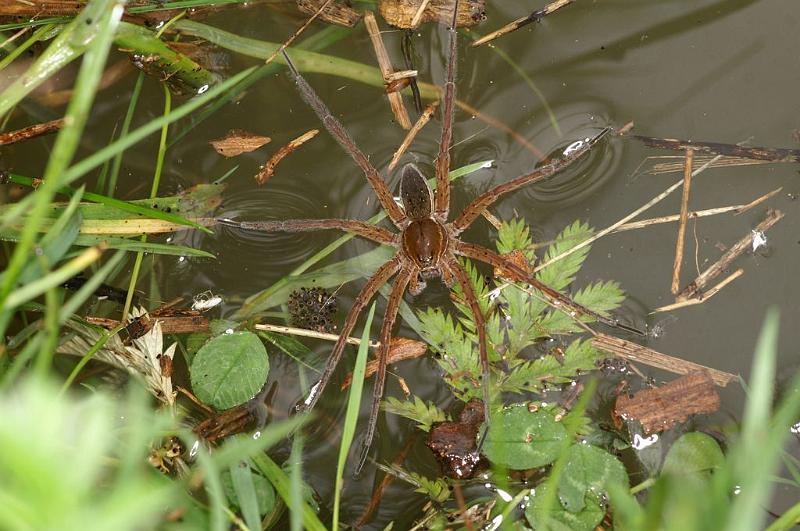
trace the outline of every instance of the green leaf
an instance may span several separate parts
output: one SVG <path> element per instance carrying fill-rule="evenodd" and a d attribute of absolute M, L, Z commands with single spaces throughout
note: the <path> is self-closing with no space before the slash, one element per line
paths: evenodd
<path fill-rule="evenodd" d="M 258 473 L 254 473 L 249 465 L 244 461 L 238 464 L 232 464 L 229 471 L 222 472 L 221 479 L 227 497 L 231 504 L 242 509 L 245 516 L 247 515 L 243 507 L 244 503 L 243 498 L 249 499 L 252 493 L 253 498 L 248 503 L 255 501 L 257 505 L 253 506 L 257 509 L 256 517 L 267 514 L 273 510 L 275 502 L 275 492 L 271 483 L 264 477 Z M 260 529 L 260 518 L 254 521 L 252 517 L 245 521 L 251 529 Z M 248 481 L 245 476 L 249 476 L 250 488 L 246 485 Z M 241 482 L 243 486 L 237 487 L 237 481 Z M 244 490 L 250 490 L 249 494 L 244 494 Z M 234 475 L 242 476 L 237 479 Z"/>
<path fill-rule="evenodd" d="M 375 312 L 375 303 L 373 303 L 367 316 L 360 343 L 353 372 L 352 382 L 348 396 L 346 411 L 340 446 L 338 456 L 335 479 L 332 529 L 338 529 L 341 495 L 343 484 L 344 468 L 355 433 L 358 419 L 369 347 L 370 330 Z"/>
<path fill-rule="evenodd" d="M 296 503 L 302 505 L 303 522 L 305 529 L 312 531 L 326 531 L 325 527 L 319 519 L 314 509 L 304 500 L 296 500 L 292 498 L 292 488 L 290 479 L 282 469 L 264 453 L 259 453 L 251 457 L 255 465 L 264 476 L 268 478 L 288 507 L 294 507 Z"/>
<path fill-rule="evenodd" d="M 555 503 L 545 514 L 541 501 L 546 498 L 551 485 L 541 484 L 535 488 L 535 494 L 525 512 L 526 517 L 535 529 L 546 529 L 550 531 L 592 531 L 603 519 L 605 511 L 594 497 L 587 496 L 585 500 L 585 506 L 578 512 L 567 511 L 561 504 Z"/>
<path fill-rule="evenodd" d="M 220 410 L 227 409 L 245 402 L 255 396 L 262 387 L 267 378 L 269 367 L 267 352 L 257 335 L 250 332 L 236 332 L 215 337 L 201 348 L 194 357 L 190 371 L 192 387 L 197 397 L 204 402 Z"/>
<path fill-rule="evenodd" d="M 527 404 L 516 404 L 503 409 L 493 419 L 484 444 L 483 452 L 491 462 L 516 470 L 523 470 L 540 467 L 549 464 L 557 458 L 563 441 L 566 437 L 566 431 L 563 425 L 555 421 L 551 413 L 543 410 L 529 411 Z"/>
<path fill-rule="evenodd" d="M 563 473 L 560 477 L 558 489 L 559 496 L 565 508 L 572 513 L 577 513 L 585 509 L 585 498 L 590 497 L 597 498 L 607 491 L 607 485 L 611 483 L 621 484 L 628 487 L 628 478 L 624 466 L 616 457 L 597 447 L 586 444 L 575 444 L 570 447 Z"/>
<path fill-rule="evenodd" d="M 680 475 L 710 472 L 724 464 L 724 455 L 716 440 L 707 434 L 699 432 L 691 432 L 683 435 L 673 444 L 666 456 L 661 472 L 665 474 L 673 474 Z"/>
<path fill-rule="evenodd" d="M 581 249 L 541 270 L 537 276 L 542 282 L 555 289 L 562 290 L 574 281 L 576 273 L 580 270 L 592 246 L 587 246 Z M 593 229 L 587 224 L 577 220 L 564 229 L 556 238 L 555 242 L 549 246 L 544 258 L 544 263 L 568 250 L 587 239 L 593 234 Z"/>
<path fill-rule="evenodd" d="M 442 422 L 447 420 L 447 415 L 434 404 L 430 402 L 426 403 L 416 395 L 413 400 L 403 401 L 393 397 L 387 397 L 383 402 L 383 409 L 387 412 L 402 416 L 416 422 L 419 429 L 426 432 L 430 431 L 432 424 L 438 422 Z"/>

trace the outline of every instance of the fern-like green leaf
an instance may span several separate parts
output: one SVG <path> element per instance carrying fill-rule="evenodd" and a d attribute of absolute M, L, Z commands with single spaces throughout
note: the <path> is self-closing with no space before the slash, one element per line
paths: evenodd
<path fill-rule="evenodd" d="M 533 251 L 533 242 L 530 236 L 530 230 L 526 223 L 522 219 L 516 218 L 508 222 L 503 222 L 498 230 L 498 239 L 496 246 L 499 253 L 503 254 L 507 254 L 517 250 L 522 252 L 530 263 L 535 261 L 535 255 Z"/>
<path fill-rule="evenodd" d="M 421 430 L 426 432 L 430 431 L 431 427 L 433 423 L 446 421 L 448 418 L 446 414 L 432 403 L 426 403 L 415 395 L 412 400 L 403 401 L 393 397 L 387 397 L 383 402 L 383 409 L 387 412 L 399 415 L 414 421 Z"/>
<path fill-rule="evenodd" d="M 549 286 L 557 290 L 561 290 L 567 287 L 574 281 L 576 273 L 580 270 L 592 246 L 587 246 L 556 262 L 539 271 L 537 278 Z M 548 248 L 544 260 L 546 262 L 568 250 L 592 236 L 594 230 L 587 224 L 577 220 L 574 223 L 565 228 Z"/>
<path fill-rule="evenodd" d="M 407 470 L 399 465 L 395 464 L 388 466 L 377 463 L 378 468 L 415 487 L 415 491 L 426 495 L 432 500 L 438 503 L 446 501 L 450 496 L 450 490 L 447 482 L 444 478 L 439 478 L 432 480 L 419 474 Z"/>
<path fill-rule="evenodd" d="M 606 315 L 612 310 L 617 309 L 624 300 L 624 293 L 619 284 L 613 280 L 606 282 L 596 282 L 576 292 L 573 298 L 576 302 L 602 315 Z M 551 311 L 540 322 L 541 329 L 549 335 L 573 333 L 582 331 L 581 327 L 575 322 L 575 318 L 562 311 Z M 593 318 L 585 316 L 580 318 L 582 322 L 594 322 Z"/>

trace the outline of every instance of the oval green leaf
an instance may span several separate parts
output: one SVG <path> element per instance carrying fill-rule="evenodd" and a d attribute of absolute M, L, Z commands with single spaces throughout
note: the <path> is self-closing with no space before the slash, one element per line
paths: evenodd
<path fill-rule="evenodd" d="M 192 387 L 197 397 L 203 402 L 221 410 L 230 408 L 245 402 L 257 394 L 265 382 L 269 371 L 269 367 L 266 349 L 256 335 L 250 332 L 236 332 L 215 337 L 198 350 L 191 364 L 190 373 Z"/>
<path fill-rule="evenodd" d="M 529 411 L 527 404 L 518 404 L 507 407 L 494 416 L 482 451 L 491 462 L 513 469 L 522 470 L 543 466 L 553 462 L 558 456 L 560 449 L 567 434 L 563 425 L 555 421 L 551 413 L 541 410 L 534 412 Z"/>
<path fill-rule="evenodd" d="M 571 512 L 567 510 L 559 503 L 552 503 L 550 508 L 545 508 L 542 503 L 551 485 L 545 483 L 536 487 L 535 494 L 525 511 L 526 518 L 535 529 L 540 529 L 572 531 L 593 531 L 603 518 L 606 512 L 596 499 L 591 496 L 586 496 L 583 509 L 577 512 Z"/>
<path fill-rule="evenodd" d="M 559 479 L 559 498 L 566 509 L 571 512 L 576 513 L 584 509 L 586 496 L 597 498 L 607 491 L 607 486 L 611 483 L 619 483 L 627 488 L 629 484 L 625 468 L 617 458 L 600 448 L 586 444 L 574 444 L 569 450 L 564 470 Z"/>
<path fill-rule="evenodd" d="M 725 458 L 716 440 L 707 434 L 699 432 L 691 432 L 683 435 L 672 445 L 665 459 L 662 472 L 676 475 L 709 472 L 723 465 Z"/>

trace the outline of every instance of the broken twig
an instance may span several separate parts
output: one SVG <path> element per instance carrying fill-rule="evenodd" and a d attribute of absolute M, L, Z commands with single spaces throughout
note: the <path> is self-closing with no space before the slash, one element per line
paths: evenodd
<path fill-rule="evenodd" d="M 391 171 L 395 168 L 400 158 L 408 148 L 424 125 L 428 123 L 439 101 L 435 101 L 428 105 L 425 110 L 413 126 L 408 132 L 402 143 L 395 152 L 387 169 Z"/>
<path fill-rule="evenodd" d="M 693 298 L 660 307 L 655 309 L 650 312 L 651 315 L 656 313 L 675 310 L 685 307 L 704 303 L 719 292 L 727 285 L 744 274 L 744 270 L 740 268 L 724 279 L 716 285 L 702 294 L 702 298 Z"/>
<path fill-rule="evenodd" d="M 766 231 L 783 218 L 784 214 L 777 210 L 770 210 L 764 220 L 754 229 L 740 240 L 719 258 L 720 259 L 709 267 L 679 293 L 676 298 L 678 302 L 689 299 L 702 298 L 702 292 L 704 287 L 712 280 L 729 267 L 732 262 L 752 247 L 755 236 Z"/>
<path fill-rule="evenodd" d="M 685 234 L 686 226 L 688 218 L 688 206 L 690 191 L 693 161 L 693 150 L 687 148 L 685 158 L 685 165 L 680 215 L 679 222 L 676 245 L 676 249 L 674 262 L 671 288 L 671 292 L 674 296 L 680 291 L 680 273 L 683 259 Z"/>
<path fill-rule="evenodd" d="M 602 333 L 597 333 L 591 340 L 594 347 L 601 351 L 608 352 L 625 359 L 668 371 L 677 374 L 686 374 L 698 371 L 707 371 L 716 385 L 724 387 L 737 378 L 736 375 L 660 353 L 647 347 Z"/>
<path fill-rule="evenodd" d="M 381 72 L 387 87 L 391 81 L 391 77 L 393 73 L 393 68 L 383 41 L 381 35 L 377 22 L 374 15 L 371 11 L 367 11 L 364 15 L 364 22 L 372 43 Z M 386 93 L 392 110 L 397 121 L 403 129 L 409 129 L 411 125 L 409 116 L 403 102 L 402 95 L 395 91 Z"/>
<path fill-rule="evenodd" d="M 795 149 L 756 147 L 747 147 L 731 144 L 650 137 L 638 135 L 625 135 L 630 138 L 638 140 L 650 147 L 672 150 L 682 150 L 690 149 L 700 152 L 728 157 L 736 157 L 773 162 L 800 162 L 800 150 Z"/>
<path fill-rule="evenodd" d="M 64 123 L 64 119 L 57 119 L 45 123 L 37 124 L 21 129 L 6 133 L 0 134 L 0 146 L 7 145 L 44 135 L 54 132 L 60 129 Z"/>

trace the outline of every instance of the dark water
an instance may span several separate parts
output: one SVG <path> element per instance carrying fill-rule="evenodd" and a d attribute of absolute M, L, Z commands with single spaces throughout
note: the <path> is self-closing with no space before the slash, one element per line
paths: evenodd
<path fill-rule="evenodd" d="M 795 0 L 667 1 L 637 2 L 579 2 L 537 24 L 496 41 L 543 94 L 561 129 L 558 136 L 538 95 L 491 47 L 471 48 L 461 36 L 457 97 L 510 127 L 545 153 L 605 126 L 635 121 L 635 132 L 645 135 L 780 147 L 799 147 L 791 134 L 800 126 L 800 53 L 796 36 L 800 18 Z M 773 305 L 781 309 L 779 387 L 798 367 L 800 289 L 795 281 L 800 243 L 798 167 L 790 164 L 707 170 L 692 183 L 691 209 L 746 203 L 777 187 L 784 189 L 766 204 L 739 216 L 726 215 L 702 219 L 688 226 L 684 284 L 694 276 L 695 236 L 700 267 L 718 259 L 718 242 L 730 246 L 763 219 L 767 206 L 784 211 L 787 217 L 767 233 L 768 247 L 735 262 L 746 274 L 703 305 L 648 316 L 650 309 L 672 302 L 669 291 L 677 225 L 669 224 L 606 236 L 595 244 L 577 285 L 601 278 L 619 280 L 630 297 L 624 312 L 637 322 L 663 326 L 664 333 L 646 341 L 653 349 L 748 377 L 752 353 L 765 311 Z M 295 92 L 285 74 L 267 77 L 169 151 L 161 193 L 216 179 L 235 165 L 221 214 L 251 218 L 338 217 L 365 219 L 377 211 L 375 199 L 356 167 L 325 132 L 283 161 L 269 185 L 258 189 L 252 178 L 265 159 L 264 150 L 225 161 L 206 144 L 235 127 L 274 137 L 267 153 L 319 123 Z M 680 174 L 636 175 L 644 157 L 676 154 L 654 150 L 630 140 L 612 139 L 574 171 L 551 182 L 513 194 L 492 209 L 499 218 L 525 217 L 537 238 L 547 241 L 578 217 L 602 229 L 645 203 L 680 178 Z M 167 257 L 149 261 L 165 299 L 211 290 L 226 297 L 225 314 L 233 314 L 241 299 L 272 284 L 339 235 L 325 232 L 299 235 L 257 235 L 219 229 L 215 236 L 177 235 L 174 240 L 214 252 L 219 260 L 193 262 Z M 378 168 L 383 170 L 405 134 L 394 122 L 385 99 L 376 88 L 349 79 L 309 74 L 308 79 Z M 472 174 L 454 186 L 455 211 L 481 191 L 530 170 L 538 158 L 510 136 L 461 111 L 456 113 L 452 167 L 493 158 L 495 167 Z M 344 411 L 340 393 L 332 391 L 321 402 L 322 419 L 306 441 L 306 477 L 325 500 L 332 499 L 333 469 Z M 300 22 L 263 8 L 214 16 L 208 22 L 246 37 L 282 41 Z M 134 77 L 130 76 L 113 90 L 102 94 L 85 141 L 85 153 L 105 143 L 125 113 Z M 393 367 L 415 394 L 445 407 L 454 403 L 432 359 L 420 359 Z M 130 151 L 125 160 L 119 196 L 133 198 L 145 196 L 152 174 L 157 142 L 153 137 Z M 444 31 L 430 24 L 414 34 L 420 79 L 440 83 L 444 74 Z M 373 525 L 379 529 L 392 520 L 408 524 L 425 500 L 397 481 L 388 490 Z M 274 355 L 270 379 L 279 384 L 272 406 L 278 419 L 302 396 L 295 363 Z M 382 416 L 373 457 L 388 463 L 416 430 L 398 416 Z M 357 519 L 373 490 L 375 468 L 370 466 L 358 481 L 348 480 L 344 491 L 343 522 Z M 375 62 L 366 33 L 360 29 L 325 52 L 371 65 Z M 435 120 L 424 129 L 405 158 L 429 170 L 437 149 L 439 121 Z M 492 2 L 481 34 L 528 12 L 533 6 Z M 9 157 L 6 163 L 18 173 L 36 175 L 46 143 L 39 143 Z M 709 423 L 739 419 L 744 395 L 735 383 L 721 391 L 724 407 Z M 148 79 L 136 122 L 141 123 L 161 114 L 162 98 L 158 84 Z M 438 468 L 419 436 L 406 461 L 407 468 L 433 477 Z M 446 302 L 446 291 L 435 285 L 418 299 L 405 298 L 415 308 Z M 679 212 L 679 191 L 646 213 L 644 218 Z M 489 245 L 495 232 L 480 220 L 464 239 Z M 339 249 L 330 260 L 356 256 L 372 246 L 355 240 Z M 347 310 L 361 283 L 354 283 L 339 290 L 340 307 Z M 384 34 L 390 55 L 400 64 L 399 33 Z M 233 73 L 253 61 L 232 55 L 230 68 Z M 791 502 L 788 489 L 774 504 L 777 511 Z M 395 377 L 388 378 L 388 394 L 400 396 Z M 306 342 L 323 355 L 331 344 Z M 659 380 L 672 376 L 640 367 Z M 397 175 L 385 177 L 396 190 Z M 791 441 L 791 451 L 798 454 L 798 441 Z M 399 334 L 414 334 L 403 326 Z"/>

